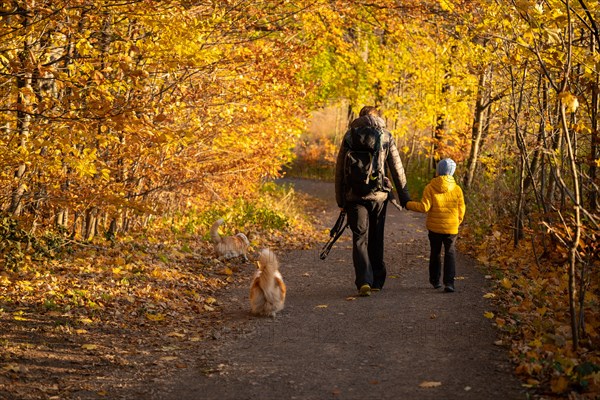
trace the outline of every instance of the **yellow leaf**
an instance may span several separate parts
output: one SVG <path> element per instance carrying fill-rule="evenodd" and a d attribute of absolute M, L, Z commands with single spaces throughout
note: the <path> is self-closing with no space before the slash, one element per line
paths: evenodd
<path fill-rule="evenodd" d="M 146 313 L 145 315 L 148 320 L 155 321 L 161 321 L 165 319 L 165 317 L 164 315 L 159 313 L 157 314 Z"/>
<path fill-rule="evenodd" d="M 574 113 L 577 109 L 579 107 L 579 103 L 577 97 L 568 92 L 562 92 L 559 96 L 560 99 L 562 104 L 566 111 L 570 113 Z"/>
<path fill-rule="evenodd" d="M 487 299 L 494 298 L 497 296 L 493 293 L 486 293 L 483 297 Z"/>
<path fill-rule="evenodd" d="M 547 310 L 547 308 L 545 307 L 540 307 L 536 309 L 537 313 L 542 317 L 546 314 Z"/>
<path fill-rule="evenodd" d="M 213 297 L 208 297 L 205 301 L 204 300 L 205 304 L 212 305 L 216 303 L 218 301 Z"/>
<path fill-rule="evenodd" d="M 159 359 L 162 361 L 173 361 L 178 359 L 178 357 L 174 356 L 164 356 Z"/>
<path fill-rule="evenodd" d="M 424 381 L 419 384 L 419 387 L 424 388 L 433 388 L 438 387 L 442 385 L 442 383 L 437 381 Z"/>
<path fill-rule="evenodd" d="M 88 324 L 92 324 L 94 322 L 89 318 L 80 318 L 79 321 L 81 323 L 88 325 Z"/>
<path fill-rule="evenodd" d="M 94 344 L 83 344 L 81 347 L 82 349 L 87 350 L 93 350 L 97 349 L 98 346 Z"/>
<path fill-rule="evenodd" d="M 494 313 L 488 311 L 483 314 L 485 318 L 490 319 L 494 318 Z"/>
<path fill-rule="evenodd" d="M 505 277 L 500 282 L 501 286 L 505 288 L 506 289 L 510 289 L 512 286 L 512 284 L 509 279 Z"/>
<path fill-rule="evenodd" d="M 327 305 L 321 304 L 323 305 L 318 305 L 314 308 L 326 308 L 329 306 Z"/>
<path fill-rule="evenodd" d="M 215 310 L 215 308 L 210 306 L 206 304 L 205 303 L 203 307 L 204 309 L 205 310 L 210 312 Z"/>
<path fill-rule="evenodd" d="M 23 372 L 27 372 L 28 370 L 26 367 L 17 365 L 15 364 L 11 364 L 4 366 L 2 369 L 7 372 L 19 373 Z"/>
<path fill-rule="evenodd" d="M 115 261 L 113 261 L 116 266 L 124 266 L 126 263 L 125 259 L 122 257 L 118 257 L 113 260 Z"/>

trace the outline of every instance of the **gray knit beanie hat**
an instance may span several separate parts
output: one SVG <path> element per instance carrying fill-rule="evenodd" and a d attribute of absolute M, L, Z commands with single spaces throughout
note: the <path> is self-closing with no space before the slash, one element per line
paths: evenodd
<path fill-rule="evenodd" d="M 439 161 L 436 169 L 438 176 L 444 175 L 448 175 L 452 176 L 454 173 L 456 169 L 456 163 L 450 158 L 446 158 Z"/>

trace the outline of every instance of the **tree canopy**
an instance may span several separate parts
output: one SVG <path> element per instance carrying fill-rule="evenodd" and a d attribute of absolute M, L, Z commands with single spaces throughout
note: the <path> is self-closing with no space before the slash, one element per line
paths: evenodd
<path fill-rule="evenodd" d="M 577 365 L 598 365 L 598 298 L 600 158 L 599 112 L 600 88 L 600 4 L 583 0 L 504 0 L 500 1 L 432 0 L 399 1 L 393 0 L 239 0 L 205 1 L 97 0 L 29 1 L 12 0 L 0 4 L 0 205 L 8 239 L 14 222 L 30 234 L 51 230 L 86 242 L 103 232 L 109 239 L 147 224 L 151 219 L 256 197 L 261 183 L 278 176 L 294 156 L 294 147 L 313 111 L 332 105 L 343 107 L 348 120 L 365 104 L 379 107 L 407 162 L 418 160 L 432 164 L 449 155 L 459 162 L 458 176 L 467 193 L 470 223 L 466 231 L 481 261 L 492 264 L 502 275 L 501 286 L 513 303 L 495 323 L 510 332 L 520 321 L 523 303 L 535 308 L 545 294 L 569 299 L 551 324 L 540 310 L 514 352 L 527 355 L 517 369 L 532 386 L 549 379 L 556 394 L 591 381 L 570 359 L 581 357 Z M 512 248 L 531 258 L 532 268 L 522 269 L 517 258 L 489 255 L 498 239 L 508 232 Z M 570 350 L 556 350 L 563 341 Z"/>

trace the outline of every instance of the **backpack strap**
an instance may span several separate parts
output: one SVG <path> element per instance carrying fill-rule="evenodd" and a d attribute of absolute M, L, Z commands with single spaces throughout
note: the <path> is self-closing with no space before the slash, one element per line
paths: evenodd
<path fill-rule="evenodd" d="M 385 150 L 382 142 L 385 141 L 385 131 L 378 127 L 376 129 L 378 133 L 376 139 L 372 162 L 371 171 L 371 179 L 375 180 L 379 179 L 379 187 L 378 189 L 382 190 L 383 179 L 385 174 L 384 170 L 384 166 L 386 157 Z M 380 173 L 383 176 L 379 176 Z M 374 175 L 374 173 L 378 175 Z"/>

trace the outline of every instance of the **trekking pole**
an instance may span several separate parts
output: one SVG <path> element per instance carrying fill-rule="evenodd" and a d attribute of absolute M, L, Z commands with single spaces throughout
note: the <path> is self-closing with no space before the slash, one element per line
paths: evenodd
<path fill-rule="evenodd" d="M 342 210 L 339 215 L 337 220 L 334 226 L 330 231 L 330 237 L 329 241 L 325 244 L 320 253 L 320 259 L 323 260 L 327 257 L 333 245 L 339 238 L 343 233 L 348 224 L 347 222 L 344 222 L 346 215 L 346 211 Z"/>

